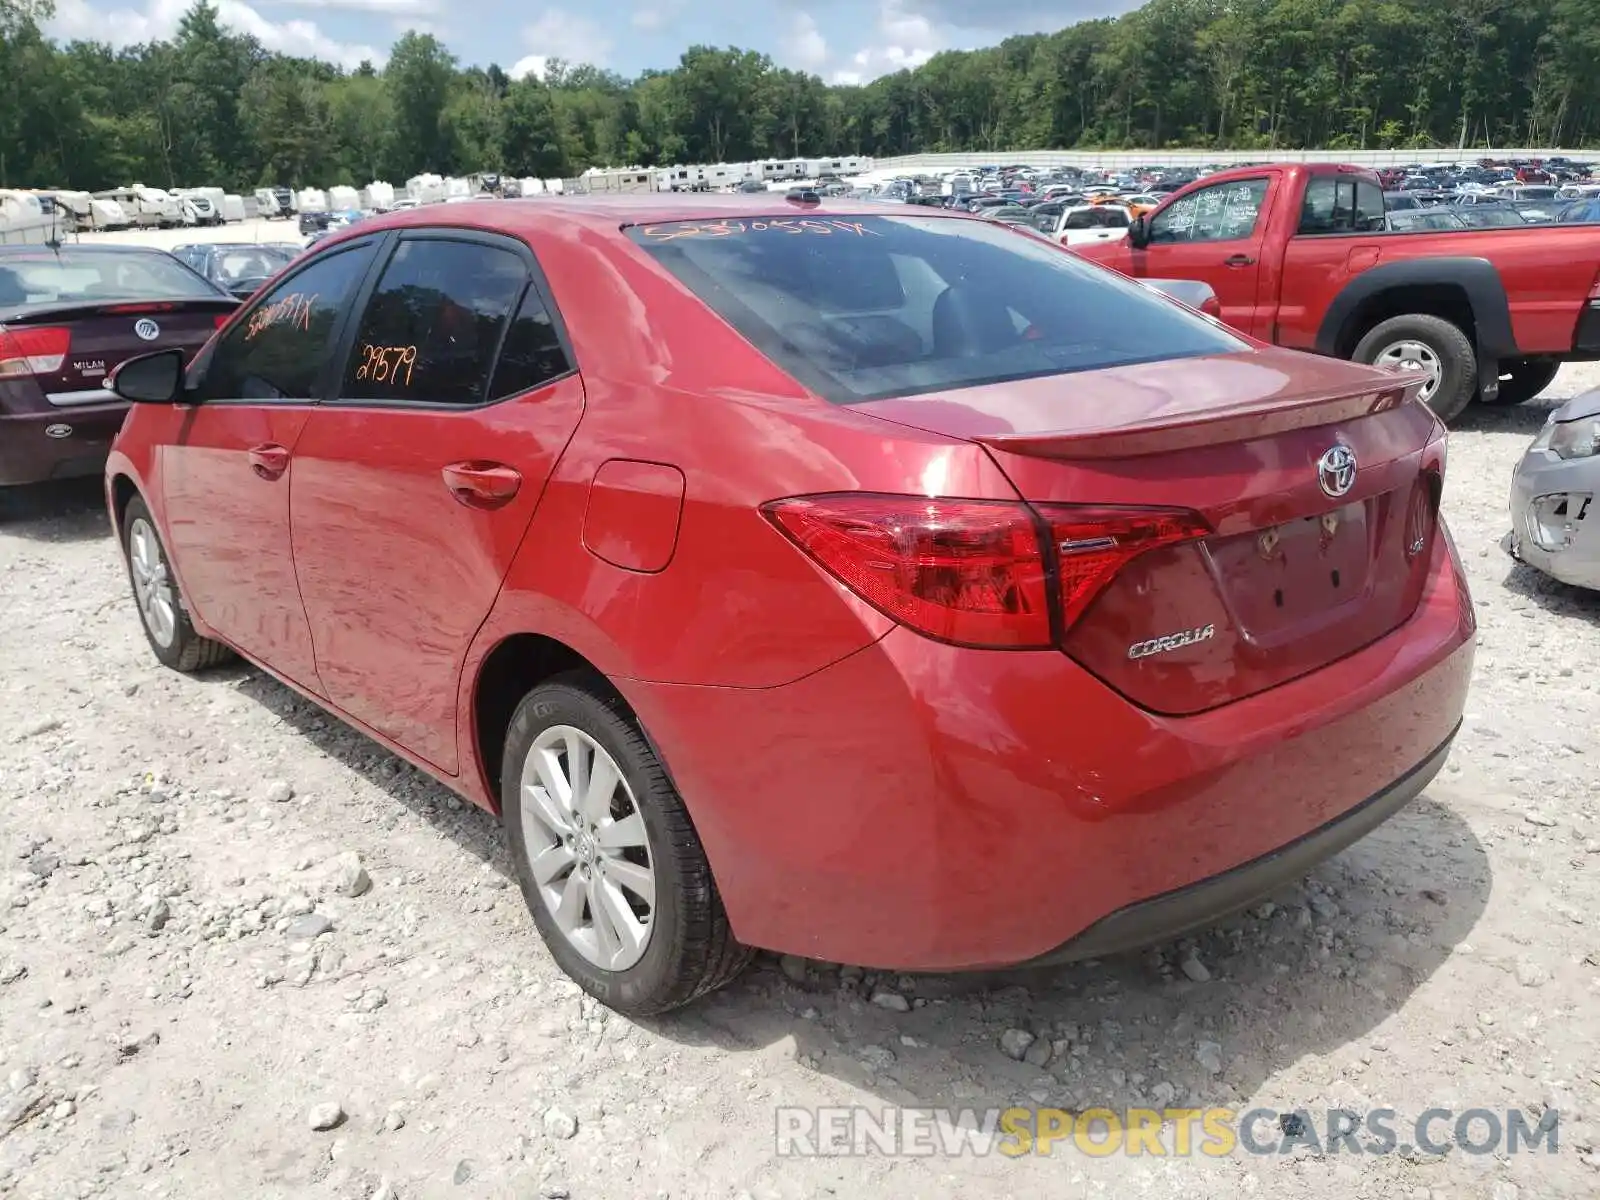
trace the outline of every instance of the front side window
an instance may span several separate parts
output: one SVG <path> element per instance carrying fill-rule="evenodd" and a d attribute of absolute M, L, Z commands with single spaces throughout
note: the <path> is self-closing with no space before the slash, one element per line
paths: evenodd
<path fill-rule="evenodd" d="M 1150 243 L 1181 243 L 1235 240 L 1250 237 L 1255 230 L 1265 199 L 1269 181 L 1263 178 L 1211 185 L 1187 194 L 1172 202 L 1152 218 Z"/>
<path fill-rule="evenodd" d="M 341 316 L 352 301 L 372 261 L 376 248 L 370 244 L 338 250 L 314 261 L 270 291 L 230 328 L 201 370 L 197 388 L 199 400 L 238 399 L 262 402 L 301 402 L 319 399 L 324 375 L 333 354 Z"/>
<path fill-rule="evenodd" d="M 1211 323 L 1151 295 L 1147 288 L 994 222 L 920 215 L 824 216 L 800 218 L 751 218 L 629 227 L 631 240 L 782 369 L 821 396 L 843 403 L 1245 349 L 1247 344 Z"/>
<path fill-rule="evenodd" d="M 403 240 L 384 270 L 361 318 L 340 394 L 344 400 L 403 401 L 473 405 L 489 400 L 489 375 L 509 319 L 530 280 L 526 263 L 517 253 L 481 243 L 440 238 Z"/>

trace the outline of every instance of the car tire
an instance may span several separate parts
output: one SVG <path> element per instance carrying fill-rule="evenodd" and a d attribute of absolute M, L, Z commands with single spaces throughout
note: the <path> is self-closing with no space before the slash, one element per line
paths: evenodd
<path fill-rule="evenodd" d="M 1424 402 L 1446 425 L 1454 420 L 1475 399 L 1477 383 L 1477 359 L 1472 340 L 1453 322 L 1430 314 L 1407 314 L 1385 320 L 1369 330 L 1356 346 L 1351 358 L 1372 365 L 1396 364 L 1415 354 L 1424 367 L 1436 372 L 1435 381 Z"/>
<path fill-rule="evenodd" d="M 1560 364 L 1536 359 L 1518 359 L 1502 363 L 1501 368 L 1505 375 L 1499 382 L 1497 394 L 1492 398 L 1479 397 L 1481 402 L 1496 407 L 1508 407 L 1524 403 L 1536 397 L 1548 387 L 1558 373 Z"/>
<path fill-rule="evenodd" d="M 508 729 L 502 763 L 501 794 L 504 836 L 526 905 L 558 966 L 587 993 L 622 1014 L 638 1018 L 678 1008 L 730 982 L 745 968 L 754 952 L 735 941 L 707 859 L 686 807 L 637 721 L 602 679 L 588 671 L 560 675 L 530 691 L 516 709 Z M 610 790 L 593 793 L 589 810 L 571 801 L 571 765 L 575 752 L 582 761 L 579 778 L 616 777 Z"/>
<path fill-rule="evenodd" d="M 199 635 L 193 627 L 154 520 L 142 498 L 134 497 L 128 504 L 122 519 L 124 556 L 140 622 L 153 652 L 162 665 L 189 674 L 220 665 L 234 658 L 234 652 L 226 644 Z"/>

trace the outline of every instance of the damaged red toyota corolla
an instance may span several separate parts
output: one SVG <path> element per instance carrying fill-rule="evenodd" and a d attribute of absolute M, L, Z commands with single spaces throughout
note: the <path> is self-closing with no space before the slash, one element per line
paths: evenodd
<path fill-rule="evenodd" d="M 1362 836 L 1422 790 L 1443 762 L 1463 709 L 1472 658 L 1473 610 L 1440 512 L 1445 431 L 1414 397 L 1419 380 L 1252 343 L 1143 287 L 1012 230 L 961 217 L 732 197 L 507 201 L 426 208 L 373 220 L 317 248 L 236 316 L 182 377 L 171 353 L 126 363 L 113 386 L 136 403 L 109 462 L 107 489 L 151 647 L 165 664 L 193 670 L 237 651 L 502 818 L 526 901 L 556 960 L 590 993 L 630 1014 L 670 1009 L 734 977 L 753 946 L 882 968 L 943 970 L 1092 957 L 1176 935 L 1246 905 Z"/>

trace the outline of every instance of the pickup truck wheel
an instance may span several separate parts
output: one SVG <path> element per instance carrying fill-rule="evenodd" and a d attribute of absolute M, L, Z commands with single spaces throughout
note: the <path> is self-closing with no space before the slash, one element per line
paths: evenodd
<path fill-rule="evenodd" d="M 1552 382 L 1559 369 L 1559 364 L 1537 360 L 1521 359 L 1502 364 L 1507 376 L 1500 379 L 1497 395 L 1492 399 L 1482 399 L 1482 402 L 1496 407 L 1517 405 L 1535 398 Z"/>
<path fill-rule="evenodd" d="M 1443 422 L 1450 423 L 1476 396 L 1477 362 L 1472 342 L 1460 328 L 1448 320 L 1427 314 L 1409 314 L 1388 319 L 1375 326 L 1360 340 L 1352 356 L 1354 360 L 1382 367 L 1426 371 L 1429 377 L 1419 397 Z"/>

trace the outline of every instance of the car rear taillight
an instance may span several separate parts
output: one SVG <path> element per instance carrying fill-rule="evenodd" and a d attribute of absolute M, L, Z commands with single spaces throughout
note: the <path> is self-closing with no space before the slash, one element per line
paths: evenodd
<path fill-rule="evenodd" d="M 1047 522 L 1058 559 L 1063 626 L 1070 627 L 1122 568 L 1134 558 L 1149 551 L 1205 537 L 1212 531 L 1201 516 L 1188 510 L 1126 507 L 1040 506 L 1040 514 Z"/>
<path fill-rule="evenodd" d="M 1130 560 L 1149 551 L 1210 534 L 1204 519 L 1186 510 L 1050 505 L 1035 510 L 1020 502 L 955 500 L 860 494 L 837 494 L 776 501 L 762 507 L 767 518 L 857 596 L 901 623 L 934 639 L 965 646 L 1035 650 L 1053 645 L 1051 609 L 1054 605 L 1064 631 Z"/>
<path fill-rule="evenodd" d="M 1052 639 L 1045 565 L 1034 515 L 1020 503 L 859 494 L 834 494 L 782 500 L 763 506 L 763 512 L 779 529 L 855 594 L 897 621 L 929 637 L 954 644 L 998 648 L 1048 648 Z"/>
<path fill-rule="evenodd" d="M 64 327 L 28 327 L 7 329 L 0 326 L 0 378 L 31 376 L 59 372 L 70 349 L 71 331 Z"/>
<path fill-rule="evenodd" d="M 219 330 L 223 328 L 231 318 L 232 313 L 225 313 L 223 314 L 217 314 L 214 319 L 214 327 Z"/>

